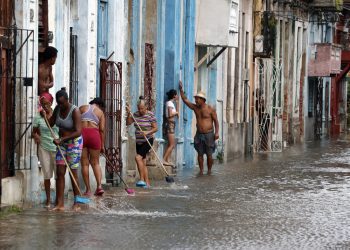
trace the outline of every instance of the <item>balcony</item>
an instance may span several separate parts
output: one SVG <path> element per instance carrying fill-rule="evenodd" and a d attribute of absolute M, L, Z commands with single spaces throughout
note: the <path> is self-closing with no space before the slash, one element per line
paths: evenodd
<path fill-rule="evenodd" d="M 336 44 L 324 43 L 317 43 L 310 46 L 311 53 L 310 54 L 310 59 L 308 69 L 308 76 L 319 77 L 326 77 L 333 76 L 340 73 L 341 69 L 341 46 Z"/>
<path fill-rule="evenodd" d="M 314 0 L 310 2 L 310 6 L 319 9 L 325 9 L 332 10 L 341 11 L 343 6 L 343 0 Z"/>

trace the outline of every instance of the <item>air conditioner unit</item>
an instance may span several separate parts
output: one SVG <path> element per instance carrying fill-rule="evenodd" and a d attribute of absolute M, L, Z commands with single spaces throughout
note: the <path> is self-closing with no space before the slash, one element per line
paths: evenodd
<path fill-rule="evenodd" d="M 249 69 L 243 69 L 242 72 L 242 81 L 249 81 L 250 79 L 250 74 Z"/>

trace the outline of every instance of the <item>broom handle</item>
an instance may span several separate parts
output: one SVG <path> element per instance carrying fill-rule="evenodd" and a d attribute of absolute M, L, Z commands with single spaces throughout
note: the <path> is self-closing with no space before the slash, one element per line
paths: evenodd
<path fill-rule="evenodd" d="M 150 143 L 148 139 L 144 133 L 142 133 L 147 142 L 151 148 L 155 155 L 162 167 L 167 176 L 170 176 L 166 169 L 165 168 L 162 161 L 160 159 L 158 155 L 151 144 Z M 128 113 L 130 113 L 132 118 L 138 127 L 141 133 L 142 132 L 143 132 L 140 126 L 136 120 L 131 112 Z"/>
<path fill-rule="evenodd" d="M 61 149 L 59 145 L 57 145 L 59 151 L 68 169 L 72 179 L 74 183 L 78 190 L 80 196 L 82 196 L 82 194 L 78 184 L 77 183 L 72 171 L 67 161 L 66 160 L 65 156 L 63 154 Z M 46 115 L 44 115 L 45 122 L 50 131 L 53 138 L 56 139 L 55 136 L 55 135 L 46 117 Z"/>
<path fill-rule="evenodd" d="M 128 186 L 123 179 L 120 174 L 116 171 L 115 173 L 117 174 L 123 183 L 126 187 L 126 188 L 130 188 Z M 109 164 L 112 165 L 113 165 L 111 161 L 109 159 L 105 153 L 101 153 Z"/>

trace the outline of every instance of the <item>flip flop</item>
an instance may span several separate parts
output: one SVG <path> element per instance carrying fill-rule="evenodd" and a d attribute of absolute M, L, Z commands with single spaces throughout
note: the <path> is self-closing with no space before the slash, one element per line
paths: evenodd
<path fill-rule="evenodd" d="M 173 166 L 175 164 L 168 162 L 165 161 L 164 160 L 163 165 L 168 166 Z"/>
<path fill-rule="evenodd" d="M 141 180 L 137 182 L 136 185 L 138 187 L 143 187 L 147 185 L 144 181 Z"/>
<path fill-rule="evenodd" d="M 103 195 L 104 191 L 102 188 L 97 188 L 94 194 L 94 195 L 99 196 Z"/>
<path fill-rule="evenodd" d="M 87 196 L 89 197 L 92 196 L 92 193 L 90 192 L 83 192 L 85 193 L 82 195 Z"/>

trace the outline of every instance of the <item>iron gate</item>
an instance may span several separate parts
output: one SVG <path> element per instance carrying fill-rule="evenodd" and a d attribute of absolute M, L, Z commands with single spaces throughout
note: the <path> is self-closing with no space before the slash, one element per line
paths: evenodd
<path fill-rule="evenodd" d="M 15 170 L 27 170 L 31 169 L 31 155 L 33 155 L 35 149 L 32 144 L 30 128 L 32 124 L 34 109 L 34 93 L 33 84 L 34 62 L 34 30 L 20 29 L 15 27 L 7 28 L 0 27 L 0 48 L 2 59 L 0 74 L 1 80 L 1 100 L 0 104 L 1 114 L 1 141 L 0 145 L 1 149 L 0 159 L 3 172 L 4 173 L 10 176 L 14 175 Z"/>
<path fill-rule="evenodd" d="M 257 152 L 265 151 L 282 152 L 282 103 L 281 99 L 282 95 L 281 81 L 282 61 L 274 59 L 258 59 L 257 64 L 258 76 L 257 82 L 259 87 L 256 90 L 256 112 L 254 125 L 256 123 L 255 134 L 258 136 L 254 136 L 254 147 Z"/>
<path fill-rule="evenodd" d="M 315 107 L 314 105 L 315 111 L 315 122 L 314 131 L 315 137 L 316 139 L 320 139 L 322 135 L 322 126 L 323 106 L 323 79 L 322 77 L 318 77 L 316 80 L 315 89 L 316 87 L 315 103 Z"/>
<path fill-rule="evenodd" d="M 120 172 L 122 167 L 121 148 L 121 134 L 122 102 L 122 63 L 118 62 L 108 61 L 102 58 L 100 62 L 101 90 L 101 96 L 105 102 L 106 106 L 105 108 L 106 126 L 105 130 L 106 132 L 105 136 L 106 136 L 105 142 L 106 154 L 110 162 L 114 165 L 110 165 L 107 161 L 106 164 L 106 169 L 112 176 L 113 179 L 113 173 Z"/>
<path fill-rule="evenodd" d="M 78 106 L 78 75 L 77 50 L 78 50 L 77 43 L 77 35 L 73 34 L 72 26 L 70 29 L 70 65 L 69 94 L 70 102 L 77 106 Z"/>

